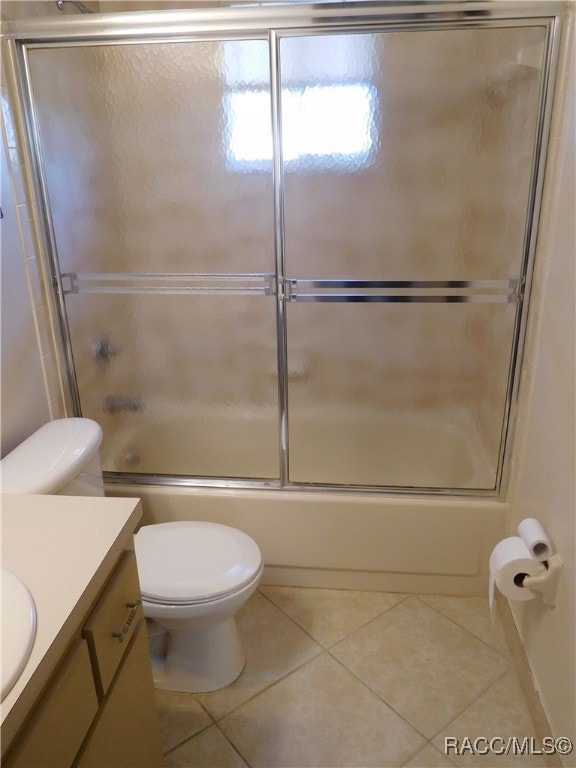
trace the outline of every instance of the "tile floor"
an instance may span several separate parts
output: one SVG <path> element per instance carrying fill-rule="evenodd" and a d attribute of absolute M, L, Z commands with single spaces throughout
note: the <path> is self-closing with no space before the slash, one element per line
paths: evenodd
<path fill-rule="evenodd" d="M 191 768 L 272 768 L 399 767 L 426 768 L 481 765 L 504 766 L 503 757 L 444 754 L 444 737 L 523 737 L 536 735 L 499 626 L 492 625 L 484 598 L 409 596 L 389 593 L 262 586 L 237 616 L 247 655 L 245 671 L 231 686 L 210 694 L 196 695 L 157 691 L 157 697 L 167 765 Z M 505 757 L 505 766 L 546 766 L 543 757 L 523 755 Z"/>

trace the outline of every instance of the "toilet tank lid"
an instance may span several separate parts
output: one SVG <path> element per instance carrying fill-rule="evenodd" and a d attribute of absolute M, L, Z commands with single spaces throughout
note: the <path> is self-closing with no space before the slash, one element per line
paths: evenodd
<path fill-rule="evenodd" d="M 3 493 L 32 494 L 53 494 L 69 482 L 85 468 L 98 450 L 102 440 L 102 429 L 95 421 L 84 418 L 66 418 L 49 422 L 34 433 L 0 461 L 0 486 Z"/>

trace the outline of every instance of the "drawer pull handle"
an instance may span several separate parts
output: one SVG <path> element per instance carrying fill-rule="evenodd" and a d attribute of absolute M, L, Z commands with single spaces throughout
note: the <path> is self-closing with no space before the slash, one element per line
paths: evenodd
<path fill-rule="evenodd" d="M 140 598 L 135 602 L 126 603 L 126 607 L 130 608 L 131 610 L 121 631 L 112 633 L 112 637 L 117 638 L 119 643 L 123 642 L 138 611 L 141 602 Z"/>

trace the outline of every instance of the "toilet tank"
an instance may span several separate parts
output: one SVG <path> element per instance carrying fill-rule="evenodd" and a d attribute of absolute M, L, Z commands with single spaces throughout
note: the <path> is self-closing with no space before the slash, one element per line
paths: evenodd
<path fill-rule="evenodd" d="M 74 496 L 103 496 L 104 492 L 99 450 L 102 439 L 102 428 L 93 420 L 82 418 L 66 418 L 48 422 L 0 461 L 0 488 L 3 493 L 28 494 L 50 494 Z"/>

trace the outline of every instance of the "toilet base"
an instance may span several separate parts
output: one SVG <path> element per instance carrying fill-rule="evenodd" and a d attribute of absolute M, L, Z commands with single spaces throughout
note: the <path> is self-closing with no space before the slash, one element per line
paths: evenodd
<path fill-rule="evenodd" d="M 228 685 L 238 678 L 245 665 L 245 656 L 235 619 L 231 617 L 219 623 L 203 628 L 190 631 L 169 631 L 167 641 L 167 652 L 164 658 L 152 656 L 155 688 L 165 690 L 193 693 L 205 693 L 215 691 Z"/>

